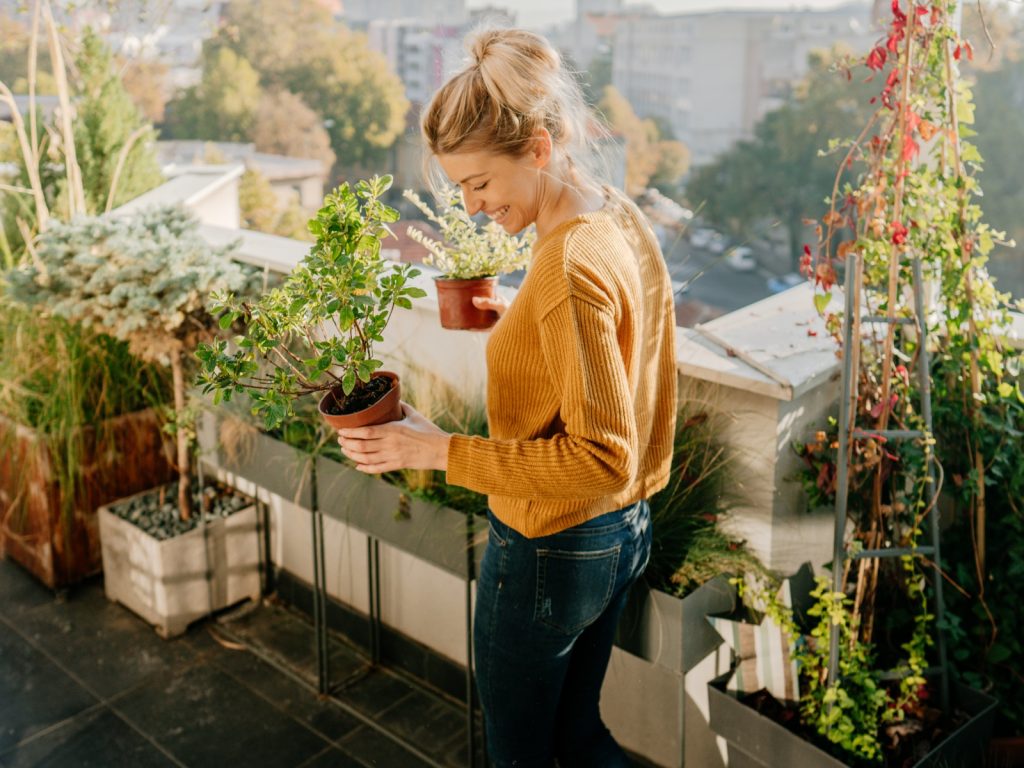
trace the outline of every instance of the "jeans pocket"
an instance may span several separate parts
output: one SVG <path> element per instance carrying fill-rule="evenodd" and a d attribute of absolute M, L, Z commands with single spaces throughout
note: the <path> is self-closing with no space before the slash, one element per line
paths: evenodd
<path fill-rule="evenodd" d="M 537 549 L 537 590 L 534 619 L 564 634 L 576 634 L 597 619 L 608 605 L 614 591 L 621 549 L 621 543 L 610 548 L 596 551 L 569 551 L 545 549 Z"/>

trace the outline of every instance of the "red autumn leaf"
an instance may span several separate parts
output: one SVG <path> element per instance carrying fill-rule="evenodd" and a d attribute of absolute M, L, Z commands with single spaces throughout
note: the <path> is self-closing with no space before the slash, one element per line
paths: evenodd
<path fill-rule="evenodd" d="M 807 335 L 810 337 L 816 337 L 818 334 L 817 330 L 809 329 L 807 331 Z"/>
<path fill-rule="evenodd" d="M 963 46 L 969 61 L 973 61 L 973 48 L 969 42 L 965 41 L 963 44 Z"/>
<path fill-rule="evenodd" d="M 901 245 L 906 242 L 908 231 L 906 227 L 900 222 L 893 222 L 890 227 L 892 233 L 891 238 L 892 244 Z"/>
<path fill-rule="evenodd" d="M 922 121 L 920 116 L 911 109 L 908 109 L 906 114 L 907 122 L 907 132 L 911 133 L 917 130 Z"/>
<path fill-rule="evenodd" d="M 891 6 L 893 15 L 897 23 L 905 22 L 907 17 L 906 16 L 901 9 L 900 6 L 899 0 L 892 0 Z"/>
<path fill-rule="evenodd" d="M 925 141 L 929 141 L 936 132 L 936 126 L 928 121 L 921 121 L 918 129 L 921 136 Z"/>
<path fill-rule="evenodd" d="M 898 47 L 903 38 L 902 28 L 888 37 L 886 47 L 889 51 L 895 54 L 898 53 Z"/>
<path fill-rule="evenodd" d="M 823 218 L 822 220 L 825 225 L 830 227 L 841 226 L 844 221 L 844 217 L 839 213 L 831 209 Z"/>
<path fill-rule="evenodd" d="M 881 46 L 877 46 L 867 55 L 866 66 L 873 70 L 880 70 L 884 67 L 887 57 L 887 52 L 885 48 Z"/>
<path fill-rule="evenodd" d="M 906 135 L 902 147 L 902 159 L 906 162 L 912 161 L 917 155 L 919 151 L 919 146 L 911 136 Z"/>
<path fill-rule="evenodd" d="M 937 5 L 933 5 L 931 11 L 931 17 L 930 21 L 933 26 L 937 26 L 941 20 L 941 8 Z"/>
<path fill-rule="evenodd" d="M 834 267 L 828 263 L 819 263 L 816 268 L 815 273 L 815 282 L 819 285 L 826 291 L 830 290 L 835 283 L 837 278 Z"/>
<path fill-rule="evenodd" d="M 959 44 L 954 51 L 953 55 L 955 60 L 960 60 L 961 56 L 961 47 Z"/>

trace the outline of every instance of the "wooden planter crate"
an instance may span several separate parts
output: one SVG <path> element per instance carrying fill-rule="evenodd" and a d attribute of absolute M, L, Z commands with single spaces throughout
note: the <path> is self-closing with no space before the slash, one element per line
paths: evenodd
<path fill-rule="evenodd" d="M 152 408 L 112 419 L 104 425 L 114 438 L 98 446 L 95 428 L 87 427 L 82 431 L 81 488 L 75 496 L 67 520 L 63 510 L 68 490 L 61 487 L 47 441 L 35 430 L 0 418 L 0 443 L 6 450 L 0 465 L 0 554 L 15 560 L 53 590 L 68 586 L 101 571 L 101 550 L 96 512 L 99 506 L 171 480 L 173 473 L 165 454 L 159 420 Z"/>

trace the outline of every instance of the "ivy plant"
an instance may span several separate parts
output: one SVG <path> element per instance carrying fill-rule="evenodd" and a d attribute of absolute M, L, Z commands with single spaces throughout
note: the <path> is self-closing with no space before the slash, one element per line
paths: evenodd
<path fill-rule="evenodd" d="M 815 306 L 840 346 L 843 323 L 848 323 L 859 346 L 838 351 L 855 362 L 856 399 L 851 401 L 852 420 L 866 432 L 851 443 L 849 456 L 836 456 L 838 423 L 797 448 L 808 464 L 807 485 L 818 500 L 834 499 L 836 468 L 845 463 L 850 476 L 848 552 L 887 546 L 917 547 L 925 522 L 939 514 L 932 498 L 951 485 L 957 502 L 954 528 L 960 535 L 946 538 L 944 553 L 959 564 L 957 576 L 971 575 L 967 586 L 956 582 L 988 629 L 973 634 L 980 659 L 997 650 L 997 618 L 987 605 L 988 533 L 992 525 L 993 471 L 1010 480 L 1015 475 L 1005 458 L 1019 455 L 1020 352 L 1008 347 L 1010 298 L 997 290 L 985 268 L 989 254 L 1005 237 L 985 223 L 978 200 L 981 191 L 976 176 L 983 160 L 971 141 L 973 116 L 970 88 L 957 70 L 960 60 L 974 56 L 970 44 L 957 33 L 955 1 L 892 2 L 888 29 L 860 64 L 877 87 L 871 102 L 877 108 L 855 139 L 831 141 L 829 151 L 841 157 L 826 215 L 817 225 L 818 243 L 805 246 L 801 270 L 816 284 Z M 844 570 L 836 597 L 849 612 L 850 622 L 831 625 L 851 652 L 864 649 L 877 657 L 898 655 L 896 666 L 907 674 L 889 706 L 900 712 L 915 710 L 927 686 L 923 674 L 933 633 L 953 629 L 953 641 L 966 635 L 957 616 L 936 628 L 925 573 L 936 575 L 945 565 L 919 556 L 886 563 L 859 561 Z M 849 746 L 877 736 L 874 718 L 844 720 L 844 702 L 870 709 L 873 693 L 842 662 L 839 679 L 822 681 L 831 706 L 813 719 L 820 734 Z M 858 314 L 850 319 L 829 311 L 833 288 L 854 255 L 864 267 L 856 289 Z M 933 433 L 915 441 L 892 442 L 877 434 L 890 429 L 925 431 L 920 405 L 922 378 L 929 381 L 934 412 Z M 924 329 L 914 325 L 861 327 L 863 315 L 905 320 L 916 317 L 912 288 L 917 280 L 925 280 Z M 921 371 L 922 344 L 928 344 L 932 368 Z M 1000 521 L 1013 516 L 1012 503 L 1000 510 Z M 880 681 L 882 669 L 871 672 Z"/>
<path fill-rule="evenodd" d="M 334 390 L 341 400 L 362 393 L 383 362 L 374 354 L 374 344 L 381 341 L 395 308 L 412 308 L 411 300 L 425 296 L 425 291 L 409 282 L 421 273 L 411 265 L 390 262 L 381 253 L 381 240 L 390 234 L 389 225 L 398 220 L 399 213 L 380 199 L 393 182 L 390 176 L 378 176 L 350 185 L 346 182 L 329 194 L 308 229 L 317 239 L 309 253 L 283 283 L 252 302 L 222 291 L 211 297 L 210 308 L 224 329 L 241 328 L 230 343 L 223 339 L 198 347 L 201 386 L 219 402 L 244 391 L 251 398 L 253 414 L 261 417 L 268 431 L 276 428 L 293 415 L 295 397 Z"/>

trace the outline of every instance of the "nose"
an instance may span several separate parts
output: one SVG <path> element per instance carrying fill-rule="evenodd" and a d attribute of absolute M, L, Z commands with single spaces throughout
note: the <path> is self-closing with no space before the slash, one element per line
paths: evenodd
<path fill-rule="evenodd" d="M 471 216 L 475 215 L 484 209 L 484 204 L 482 199 L 470 192 L 464 191 L 462 193 L 464 206 L 469 215 Z"/>

